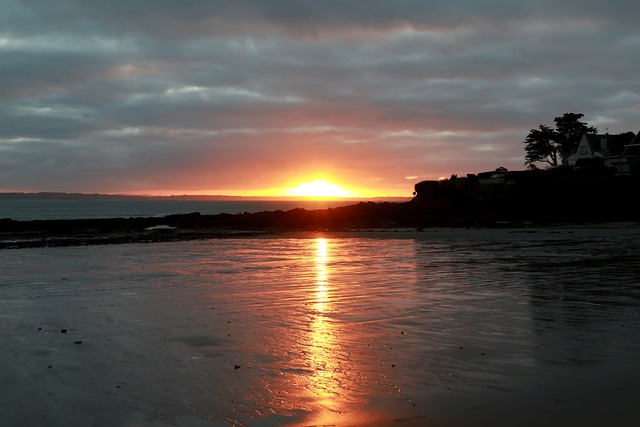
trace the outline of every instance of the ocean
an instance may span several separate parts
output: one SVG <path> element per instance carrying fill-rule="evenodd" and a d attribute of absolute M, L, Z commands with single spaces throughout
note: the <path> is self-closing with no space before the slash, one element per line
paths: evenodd
<path fill-rule="evenodd" d="M 173 200 L 90 200 L 86 199 L 78 200 L 14 200 L 0 199 L 0 219 L 7 218 L 18 220 L 76 219 L 147 217 L 159 217 L 174 214 L 181 214 L 199 212 L 204 215 L 226 213 L 234 214 L 247 212 L 251 213 L 263 211 L 290 210 L 295 208 L 316 209 L 322 209 L 355 204 L 359 202 L 344 200 L 321 201 L 301 200 L 269 201 L 253 200 L 231 201 Z"/>
<path fill-rule="evenodd" d="M 356 426 L 490 426 L 640 425 L 637 403 L 640 389 L 640 229 L 572 229 L 523 230 L 429 230 L 400 238 L 335 238 L 317 233 L 306 238 L 251 238 L 162 243 L 4 250 L 0 254 L 0 425 L 187 426 L 298 426 L 321 425 Z"/>

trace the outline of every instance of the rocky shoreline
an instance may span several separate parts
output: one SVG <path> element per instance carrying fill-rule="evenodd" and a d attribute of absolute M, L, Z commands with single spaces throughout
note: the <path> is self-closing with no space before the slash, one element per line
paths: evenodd
<path fill-rule="evenodd" d="M 163 217 L 144 217 L 89 219 L 19 221 L 7 218 L 0 220 L 0 249 L 133 243 L 145 243 L 204 239 L 256 237 L 299 232 L 344 232 L 400 229 L 418 231 L 437 227 L 494 229 L 499 228 L 531 228 L 569 223 L 575 225 L 612 222 L 621 220 L 616 218 L 601 217 L 587 221 L 567 221 L 564 217 L 555 222 L 542 219 L 505 216 L 491 210 L 438 209 L 415 201 L 401 203 L 387 202 L 381 203 L 365 202 L 343 207 L 313 210 L 297 209 L 286 211 L 267 211 L 255 213 L 202 215 L 198 213 L 168 215 Z M 630 217 L 624 221 L 634 221 Z"/>
<path fill-rule="evenodd" d="M 19 221 L 6 218 L 0 220 L 0 249 L 23 248 L 51 246 L 71 246 L 105 244 L 138 243 L 202 239 L 252 237 L 277 233 L 297 231 L 342 230 L 357 228 L 384 228 L 402 223 L 402 203 L 376 203 L 370 202 L 341 208 L 313 210 L 295 209 L 288 211 L 267 211 L 255 213 L 204 215 L 197 213 L 168 215 L 163 217 L 144 217 L 89 219 Z"/>
<path fill-rule="evenodd" d="M 189 214 L 187 215 L 173 215 L 165 217 L 92 219 L 16 221 L 4 219 L 0 221 L 0 249 L 95 245 L 105 244 L 146 243 L 187 240 L 254 236 L 262 233 L 257 231 L 245 231 L 231 230 L 213 226 L 209 227 L 202 227 L 196 220 L 190 225 L 188 219 L 200 218 L 200 214 Z"/>

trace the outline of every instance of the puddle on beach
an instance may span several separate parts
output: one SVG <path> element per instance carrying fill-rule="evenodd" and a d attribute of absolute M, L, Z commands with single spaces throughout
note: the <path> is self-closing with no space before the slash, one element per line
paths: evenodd
<path fill-rule="evenodd" d="M 314 426 L 531 425 L 565 423 L 629 425 L 638 420 L 632 400 L 640 392 L 637 356 L 640 346 L 640 245 L 637 240 L 618 235 L 597 239 L 551 234 L 531 240 L 511 235 L 502 240 L 357 239 L 353 238 L 251 239 L 77 248 L 50 248 L 4 251 L 0 262 L 4 276 L 0 286 L 0 325 L 2 329 L 0 423 L 4 426 L 33 425 L 157 426 L 162 425 Z"/>

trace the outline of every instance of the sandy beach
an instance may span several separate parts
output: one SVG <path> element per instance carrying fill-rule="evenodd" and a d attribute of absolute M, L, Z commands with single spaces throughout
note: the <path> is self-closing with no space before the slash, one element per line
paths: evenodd
<path fill-rule="evenodd" d="M 636 407 L 640 388 L 640 293 L 638 286 L 639 228 L 610 226 L 501 229 L 362 230 L 345 233 L 313 232 L 272 237 L 8 250 L 2 251 L 0 297 L 1 352 L 0 425 L 7 426 L 481 426 L 637 426 L 640 420 Z"/>

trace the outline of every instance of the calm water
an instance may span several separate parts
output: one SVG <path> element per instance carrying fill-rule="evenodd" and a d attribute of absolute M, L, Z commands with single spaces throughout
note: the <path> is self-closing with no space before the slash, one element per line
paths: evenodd
<path fill-rule="evenodd" d="M 310 238 L 251 239 L 0 251 L 0 385 L 0 425 L 186 426 L 359 425 L 403 426 L 516 425 L 638 425 L 637 397 L 640 393 L 640 234 L 636 231 L 581 236 L 565 230 L 539 233 L 477 232 L 455 237 L 425 233 L 420 239 Z"/>
<path fill-rule="evenodd" d="M 0 218 L 9 218 L 17 220 L 72 219 L 91 218 L 144 217 L 156 217 L 177 214 L 199 212 L 204 215 L 226 213 L 234 214 L 238 213 L 282 210 L 287 211 L 295 208 L 316 209 L 321 209 L 355 204 L 359 202 L 347 201 L 306 201 L 302 200 L 292 201 L 194 201 L 168 200 L 6 200 L 0 199 Z"/>

